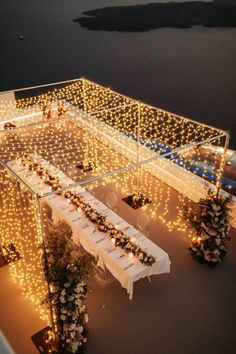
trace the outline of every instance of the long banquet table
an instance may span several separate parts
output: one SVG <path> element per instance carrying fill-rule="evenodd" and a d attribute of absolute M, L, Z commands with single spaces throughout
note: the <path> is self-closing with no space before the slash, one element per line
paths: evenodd
<path fill-rule="evenodd" d="M 67 199 L 62 196 L 55 194 L 44 197 L 43 200 L 49 205 L 52 210 L 53 221 L 56 222 L 60 220 L 68 224 L 71 228 L 73 232 L 72 238 L 75 244 L 81 245 L 86 251 L 99 259 L 97 264 L 101 267 L 106 267 L 127 291 L 130 299 L 132 299 L 134 282 L 142 278 L 157 274 L 170 273 L 170 260 L 168 254 L 155 244 L 149 239 L 104 204 L 83 188 L 80 186 L 73 189 L 102 214 L 106 216 L 107 220 L 113 223 L 135 242 L 144 250 L 156 258 L 156 262 L 151 266 L 147 266 L 139 261 L 136 257 L 129 257 L 121 248 L 114 245 L 106 234 L 97 230 L 92 222 L 86 217 L 82 211 L 78 211 L 74 206 L 69 203 Z M 50 187 L 44 183 L 42 179 L 27 168 L 15 160 L 8 162 L 8 165 L 34 192 L 41 196 L 50 191 Z M 74 184 L 72 180 L 60 170 L 36 154 L 31 154 L 35 161 L 40 162 L 41 166 L 46 167 L 50 174 L 58 177 L 60 181 L 65 187 Z"/>

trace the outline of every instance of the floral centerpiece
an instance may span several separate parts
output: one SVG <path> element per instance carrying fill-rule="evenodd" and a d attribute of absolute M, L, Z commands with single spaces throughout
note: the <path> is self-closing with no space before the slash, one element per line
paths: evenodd
<path fill-rule="evenodd" d="M 61 188 L 63 187 L 61 183 L 59 182 L 59 178 L 51 175 L 48 171 L 46 167 L 42 167 L 37 161 L 34 161 L 32 157 L 27 154 L 20 155 L 18 159 L 23 166 L 27 166 L 29 170 L 35 172 L 44 182 L 46 184 L 50 186 L 52 190 L 56 190 Z"/>
<path fill-rule="evenodd" d="M 185 210 L 185 216 L 188 221 L 195 232 L 195 236 L 193 237 L 189 248 L 193 256 L 202 261 L 210 263 L 216 263 L 221 261 L 225 256 L 227 252 L 227 244 L 230 239 L 229 234 L 230 226 L 229 224 L 231 216 L 231 211 L 230 206 L 232 198 L 231 196 L 224 197 L 223 195 L 217 196 L 210 190 L 208 190 L 207 197 L 202 199 L 190 209 Z"/>
<path fill-rule="evenodd" d="M 4 129 L 6 130 L 10 130 L 16 128 L 16 125 L 10 122 L 6 122 L 4 125 Z"/>
<path fill-rule="evenodd" d="M 106 220 L 106 216 L 104 216 L 98 211 L 94 208 L 78 193 L 70 191 L 58 192 L 58 194 L 62 194 L 66 198 L 77 208 L 82 210 L 91 222 L 93 222 L 98 230 L 107 234 L 110 238 L 115 246 L 124 249 L 125 252 L 139 259 L 139 261 L 147 266 L 151 266 L 157 260 L 153 256 L 149 254 L 133 241 L 132 241 L 130 237 L 124 234 L 122 230 L 116 228 L 113 224 Z M 20 163 L 25 166 L 28 166 L 29 170 L 33 171 L 47 184 L 54 190 L 59 190 L 63 187 L 58 178 L 50 174 L 46 167 L 41 166 L 41 164 L 33 159 L 30 155 L 24 154 L 19 157 Z"/>
<path fill-rule="evenodd" d="M 143 263 L 148 266 L 152 266 L 152 264 L 156 261 L 154 257 L 143 250 L 141 248 L 139 245 L 132 241 L 130 237 L 125 235 L 123 231 L 116 228 L 113 224 L 106 220 L 106 217 L 102 215 L 87 202 L 84 199 L 84 198 L 77 193 L 70 191 L 64 191 L 63 194 L 65 198 L 69 199 L 74 206 L 83 210 L 85 214 L 92 222 L 96 224 L 96 228 L 100 231 L 106 233 L 110 238 L 115 246 L 119 247 L 125 250 L 125 252 L 131 254 L 139 259 L 139 261 Z"/>

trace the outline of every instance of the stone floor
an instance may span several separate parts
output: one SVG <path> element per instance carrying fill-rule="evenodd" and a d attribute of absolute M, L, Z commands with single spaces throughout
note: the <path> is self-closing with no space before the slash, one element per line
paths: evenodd
<path fill-rule="evenodd" d="M 225 260 L 217 266 L 210 266 L 197 263 L 189 254 L 188 247 L 190 241 L 181 216 L 184 199 L 180 194 L 143 171 L 140 177 L 140 191 L 153 201 L 145 210 L 152 218 L 150 228 L 150 238 L 170 255 L 171 263 L 171 273 L 152 277 L 150 284 L 146 278 L 135 283 L 132 302 L 116 280 L 106 288 L 100 286 L 94 278 L 89 281 L 92 292 L 88 295 L 89 328 L 89 339 L 85 354 L 234 354 L 236 350 L 235 337 L 236 311 L 235 301 L 236 295 L 236 229 L 231 229 L 231 237 L 229 252 Z M 20 285 L 13 282 L 8 266 L 0 268 L 0 327 L 17 354 L 33 354 L 38 352 L 29 338 L 45 326 L 31 302 L 23 297 Z M 11 220 L 6 222 L 6 218 L 0 219 L 0 235 L 12 240 L 18 236 L 18 241 L 24 240 L 22 249 L 30 249 L 30 259 L 36 259 L 33 247 L 29 248 L 35 239 L 33 222 L 30 230 L 27 226 L 26 214 L 31 221 L 32 215 L 28 209 L 27 197 L 22 205 L 20 198 L 17 202 L 14 188 L 11 193 L 0 198 L 0 212 L 11 207 Z M 137 178 L 134 172 L 102 180 L 86 188 L 94 190 L 98 198 L 104 201 L 108 192 L 115 191 L 118 197 L 117 212 L 131 224 L 136 225 L 137 215 L 142 211 L 131 208 L 121 199 L 134 191 Z M 30 273 L 30 261 L 25 263 Z M 24 214 L 24 209 L 29 212 Z"/>
<path fill-rule="evenodd" d="M 150 238 L 168 253 L 172 262 L 170 274 L 153 276 L 150 284 L 147 279 L 143 279 L 136 283 L 134 289 L 134 297 L 131 302 L 124 290 L 116 280 L 106 288 L 101 287 L 93 278 L 89 283 L 92 291 L 88 298 L 89 326 L 89 339 L 86 351 L 87 354 L 172 354 L 178 353 L 185 354 L 234 354 L 236 349 L 235 339 L 236 305 L 235 307 L 236 290 L 235 274 L 236 270 L 236 229 L 231 229 L 231 238 L 229 252 L 225 261 L 214 267 L 197 263 L 189 254 L 187 249 L 189 241 L 186 233 L 175 231 L 169 232 L 166 226 L 156 219 L 151 223 Z M 30 339 L 31 335 L 43 328 L 45 324 L 41 321 L 32 304 L 23 298 L 20 287 L 10 279 L 8 266 L 0 268 L 1 289 L 0 294 L 0 322 L 2 330 L 17 354 L 32 354 L 37 352 Z"/>

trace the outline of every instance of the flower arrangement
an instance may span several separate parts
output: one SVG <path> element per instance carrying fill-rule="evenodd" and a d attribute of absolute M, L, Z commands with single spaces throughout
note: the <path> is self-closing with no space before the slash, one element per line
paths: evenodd
<path fill-rule="evenodd" d="M 63 102 L 59 101 L 58 102 L 57 110 L 58 116 L 59 118 L 65 115 L 68 111 L 68 109 Z"/>
<path fill-rule="evenodd" d="M 123 231 L 116 228 L 113 224 L 106 220 L 106 217 L 102 215 L 87 202 L 85 201 L 83 197 L 78 194 L 71 191 L 64 191 L 63 194 L 65 198 L 69 199 L 74 206 L 81 209 L 89 219 L 91 221 L 96 224 L 96 228 L 101 231 L 107 234 L 113 242 L 115 246 L 120 247 L 125 250 L 126 253 L 130 253 L 138 258 L 140 262 L 148 266 L 150 266 L 155 262 L 155 258 L 151 255 L 150 255 L 145 251 L 140 248 L 135 242 L 131 241 L 130 237 L 125 235 Z"/>
<path fill-rule="evenodd" d="M 10 130 L 16 128 L 16 125 L 10 122 L 6 122 L 4 125 L 4 129 L 6 130 Z"/>
<path fill-rule="evenodd" d="M 45 184 L 49 185 L 52 189 L 52 190 L 56 190 L 61 188 L 63 187 L 61 183 L 60 185 L 59 179 L 56 177 L 51 175 L 48 171 L 46 167 L 42 167 L 38 162 L 34 161 L 32 157 L 26 154 L 22 154 L 18 159 L 23 166 L 27 166 L 29 169 L 29 170 L 34 172 L 43 180 Z"/>
<path fill-rule="evenodd" d="M 64 235 L 56 233 L 49 236 L 44 254 L 43 260 L 45 277 L 49 284 L 50 292 L 47 302 L 51 302 L 55 322 L 56 334 L 56 342 L 57 351 L 64 354 L 81 353 L 87 340 L 87 328 L 88 316 L 86 308 L 85 301 L 87 294 L 87 282 L 89 266 L 88 260 L 85 256 L 81 256 L 73 243 Z"/>
<path fill-rule="evenodd" d="M 230 206 L 232 198 L 231 196 L 225 197 L 221 196 L 217 196 L 210 190 L 208 190 L 207 197 L 202 199 L 189 210 L 185 210 L 185 216 L 191 226 L 195 231 L 195 235 L 192 239 L 191 244 L 189 248 L 193 256 L 194 256 L 201 261 L 211 263 L 216 263 L 221 261 L 225 256 L 227 252 L 227 244 L 230 239 L 229 234 L 230 226 L 229 224 L 231 216 L 231 211 Z"/>
<path fill-rule="evenodd" d="M 140 262 L 147 266 L 151 266 L 157 260 L 152 256 L 142 249 L 136 243 L 132 241 L 130 237 L 125 235 L 123 231 L 116 228 L 113 224 L 106 220 L 106 217 L 101 214 L 95 209 L 81 196 L 77 193 L 70 191 L 65 191 L 61 194 L 66 198 L 69 199 L 76 208 L 80 208 L 85 214 L 91 222 L 95 223 L 98 230 L 107 234 L 110 238 L 116 247 L 119 247 L 125 250 L 125 252 L 130 254 L 138 258 Z M 26 154 L 20 156 L 19 160 L 24 166 L 28 166 L 29 170 L 36 172 L 40 178 L 54 190 L 57 190 L 63 187 L 60 183 L 59 179 L 49 174 L 48 170 L 40 165 L 40 163 L 34 161 L 32 157 Z"/>

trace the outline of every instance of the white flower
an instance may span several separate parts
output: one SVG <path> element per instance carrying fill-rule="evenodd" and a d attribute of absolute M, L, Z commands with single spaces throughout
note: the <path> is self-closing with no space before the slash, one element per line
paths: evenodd
<path fill-rule="evenodd" d="M 72 323 L 70 326 L 70 330 L 72 330 L 76 327 L 75 323 Z"/>
<path fill-rule="evenodd" d="M 214 210 L 218 210 L 218 206 L 214 203 L 213 202 L 212 207 Z"/>
<path fill-rule="evenodd" d="M 74 331 L 70 333 L 71 338 L 73 339 L 75 337 L 76 331 L 75 333 Z"/>
<path fill-rule="evenodd" d="M 65 315 L 61 315 L 60 318 L 61 320 L 65 321 L 66 320 L 66 316 Z"/>
<path fill-rule="evenodd" d="M 66 295 L 66 290 L 64 288 L 61 292 L 61 295 Z"/>
<path fill-rule="evenodd" d="M 142 260 L 143 258 L 143 253 L 140 253 L 139 255 L 139 259 Z"/>
<path fill-rule="evenodd" d="M 84 318 L 86 323 L 87 323 L 89 319 L 87 314 L 85 314 Z"/>
<path fill-rule="evenodd" d="M 85 305 L 84 305 L 80 307 L 80 312 L 84 312 L 85 310 Z"/>
<path fill-rule="evenodd" d="M 64 296 L 60 296 L 60 301 L 61 303 L 65 303 L 66 301 Z"/>
<path fill-rule="evenodd" d="M 77 341 L 73 341 L 72 346 L 72 352 L 75 353 L 77 352 L 75 351 L 77 351 L 79 346 L 79 342 Z"/>
<path fill-rule="evenodd" d="M 78 329 L 81 334 L 83 331 L 83 326 L 79 326 Z"/>
<path fill-rule="evenodd" d="M 83 287 L 79 284 L 78 283 L 75 289 L 76 292 L 79 293 L 83 291 Z"/>
<path fill-rule="evenodd" d="M 70 287 L 70 283 L 66 283 L 64 284 L 65 288 L 69 288 Z"/>

